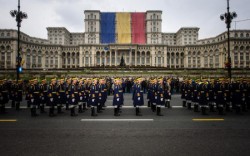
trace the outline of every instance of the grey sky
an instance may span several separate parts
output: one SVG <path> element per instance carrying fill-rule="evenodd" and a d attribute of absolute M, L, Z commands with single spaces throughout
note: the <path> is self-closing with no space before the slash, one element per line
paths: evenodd
<path fill-rule="evenodd" d="M 22 23 L 21 31 L 29 35 L 34 37 L 47 38 L 47 32 L 46 27 L 66 27 L 71 32 L 84 32 L 84 10 L 98 10 L 107 12 L 144 12 L 148 10 L 163 10 L 162 21 L 162 32 L 176 32 L 180 27 L 193 26 L 200 28 L 199 39 L 213 37 L 227 30 L 224 22 L 220 20 L 219 16 L 226 12 L 226 0 L 21 0 L 21 10 L 28 14 L 28 19 L 25 19 Z M 0 0 L 0 29 L 16 29 L 16 21 L 10 16 L 9 11 L 12 10 L 17 9 L 17 4 L 18 0 Z M 250 19 L 250 0 L 230 0 L 230 11 L 233 11 L 237 12 L 238 16 L 235 20 L 239 20 Z M 236 27 L 238 29 L 250 29 L 250 21 L 246 21 L 242 22 L 237 22 Z M 232 29 L 235 29 L 235 23 L 232 23 Z"/>

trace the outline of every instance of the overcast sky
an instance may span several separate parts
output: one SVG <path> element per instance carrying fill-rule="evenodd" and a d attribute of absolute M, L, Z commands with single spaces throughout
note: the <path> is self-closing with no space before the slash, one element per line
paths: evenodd
<path fill-rule="evenodd" d="M 148 10 L 163 10 L 162 19 L 162 32 L 176 32 L 181 27 L 194 26 L 200 28 L 199 35 L 199 39 L 217 36 L 218 35 L 226 30 L 226 26 L 224 22 L 220 20 L 219 16 L 226 12 L 227 2 L 226 0 L 21 0 L 21 11 L 28 13 L 28 19 L 23 20 L 21 30 L 22 31 L 30 36 L 42 38 L 47 38 L 47 32 L 46 27 L 66 27 L 71 32 L 84 32 L 84 10 L 99 10 L 103 12 L 144 12 Z M 9 14 L 10 10 L 17 9 L 17 4 L 18 0 L 0 0 L 0 29 L 17 29 L 15 20 Z M 234 11 L 237 12 L 238 16 L 235 20 L 241 20 L 250 19 L 250 0 L 230 0 L 230 12 Z M 250 20 L 236 23 L 236 29 L 250 29 Z M 235 21 L 232 24 L 232 29 L 235 29 Z"/>

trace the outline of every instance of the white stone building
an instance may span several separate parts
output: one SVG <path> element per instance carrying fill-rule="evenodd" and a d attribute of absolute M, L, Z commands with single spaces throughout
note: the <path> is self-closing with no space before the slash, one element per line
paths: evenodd
<path fill-rule="evenodd" d="M 103 44 L 100 41 L 100 11 L 96 10 L 85 10 L 85 32 L 74 33 L 70 32 L 64 27 L 47 27 L 48 38 L 44 39 L 33 37 L 21 32 L 21 56 L 23 60 L 23 68 L 29 69 L 34 68 L 70 68 L 89 67 L 105 65 L 106 66 L 119 66 L 122 55 L 127 66 L 148 66 L 172 68 L 223 68 L 227 58 L 227 33 L 223 32 L 217 36 L 206 39 L 198 39 L 199 35 L 199 28 L 195 27 L 185 27 L 181 28 L 175 33 L 166 33 L 162 32 L 162 11 L 154 10 L 145 12 L 146 16 L 145 29 L 146 44 L 121 44 L 117 43 Z M 230 51 L 232 59 L 232 68 L 250 68 L 250 30 L 233 30 L 230 34 Z M 0 29 L 0 69 L 8 69 L 15 68 L 17 52 L 17 31 L 10 29 Z M 117 33 L 115 37 L 117 42 Z"/>

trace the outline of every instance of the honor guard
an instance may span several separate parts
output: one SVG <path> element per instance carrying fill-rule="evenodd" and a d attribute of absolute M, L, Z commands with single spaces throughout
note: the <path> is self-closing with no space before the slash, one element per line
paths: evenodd
<path fill-rule="evenodd" d="M 182 82 L 181 85 L 181 99 L 183 99 L 182 103 L 183 107 L 186 107 L 186 97 L 187 89 L 186 91 L 187 86 L 186 88 L 187 84 L 187 80 L 186 80 Z"/>
<path fill-rule="evenodd" d="M 33 82 L 30 87 L 30 92 L 31 108 L 31 116 L 34 117 L 38 115 L 36 112 L 36 109 L 40 102 L 40 91 L 38 83 L 38 80 L 37 79 L 33 79 Z"/>
<path fill-rule="evenodd" d="M 66 92 L 66 88 L 64 80 L 64 78 L 60 78 L 62 79 L 59 79 L 59 82 L 57 86 L 57 93 L 59 94 L 58 97 L 57 110 L 58 114 L 64 113 L 63 112 L 62 110 L 63 106 L 64 104 L 65 106 L 67 99 Z"/>
<path fill-rule="evenodd" d="M 9 99 L 10 101 L 11 99 L 11 107 L 14 108 L 15 108 L 15 96 L 17 92 L 17 85 L 18 85 L 15 81 L 11 81 L 10 84 Z"/>
<path fill-rule="evenodd" d="M 137 78 L 136 81 L 134 88 L 133 96 L 132 101 L 133 99 L 133 104 L 135 108 L 136 112 L 136 116 L 140 116 L 142 115 L 139 108 L 144 105 L 143 90 L 141 85 L 142 79 L 143 78 Z"/>
<path fill-rule="evenodd" d="M 247 91 L 247 86 L 248 88 L 247 83 L 245 79 L 241 79 L 240 87 L 242 98 L 242 111 L 247 112 L 247 98 L 249 93 Z"/>
<path fill-rule="evenodd" d="M 73 78 L 72 81 L 71 89 L 69 93 L 70 93 L 70 98 L 69 96 L 70 100 L 69 107 L 71 112 L 70 115 L 73 116 L 77 116 L 77 114 L 75 112 L 75 107 L 77 106 L 79 99 L 78 86 L 77 81 L 78 83 L 78 78 Z"/>
<path fill-rule="evenodd" d="M 106 82 L 104 78 L 100 78 L 99 81 L 99 108 L 100 110 L 104 110 L 103 107 L 105 107 L 105 103 L 107 98 L 107 89 Z"/>
<path fill-rule="evenodd" d="M 87 98 L 85 91 L 84 79 L 80 79 L 79 81 L 78 88 L 79 97 L 78 106 L 78 113 L 83 113 L 83 110 L 86 110 L 86 106 Z"/>
<path fill-rule="evenodd" d="M 92 83 L 90 87 L 89 96 L 88 105 L 91 106 L 91 116 L 97 116 L 96 112 L 95 114 L 95 109 L 98 105 L 98 93 L 99 93 L 97 84 L 98 80 L 97 78 L 93 78 L 92 81 Z"/>
<path fill-rule="evenodd" d="M 156 107 L 157 115 L 159 116 L 163 116 L 161 113 L 161 107 L 166 105 L 165 104 L 164 89 L 163 78 L 158 78 L 158 82 L 157 93 L 157 109 Z"/>
<path fill-rule="evenodd" d="M 48 97 L 48 85 L 46 79 L 44 79 L 41 81 L 40 88 L 41 97 L 40 108 L 40 113 L 46 113 L 45 110 L 45 106 L 47 105 Z"/>
<path fill-rule="evenodd" d="M 196 81 L 192 83 L 192 89 L 193 87 L 192 92 L 192 102 L 194 105 L 194 112 L 199 112 L 199 103 L 198 94 L 200 90 L 200 87 L 201 83 L 199 79 L 196 80 Z"/>
<path fill-rule="evenodd" d="M 66 110 L 69 110 L 70 97 L 69 99 L 70 96 L 69 94 L 71 87 L 71 85 L 72 81 L 71 83 L 72 79 L 70 78 L 68 78 L 66 82 Z"/>
<path fill-rule="evenodd" d="M 55 116 L 54 111 L 55 107 L 57 104 L 57 97 L 56 82 L 56 78 L 52 78 L 54 79 L 51 79 L 51 82 L 49 86 L 48 95 L 48 106 L 50 107 L 49 110 L 49 115 L 50 117 L 54 117 Z"/>
<path fill-rule="evenodd" d="M 166 100 L 165 107 L 170 108 L 171 108 L 170 102 L 171 100 L 171 84 L 170 86 L 171 82 L 171 79 L 168 79 L 165 84 L 164 89 L 164 95 Z"/>
<path fill-rule="evenodd" d="M 7 80 L 5 79 L 3 80 L 1 80 L 0 83 L 0 112 L 1 114 L 5 114 L 6 113 L 5 104 L 8 103 L 9 100 L 8 95 Z"/>
<path fill-rule="evenodd" d="M 206 81 L 202 82 L 201 83 L 199 86 L 198 93 L 198 98 L 199 104 L 201 108 L 202 115 L 206 115 L 206 110 L 209 98 L 209 96 L 207 90 L 206 91 L 207 86 Z"/>
<path fill-rule="evenodd" d="M 20 110 L 20 102 L 21 104 L 23 97 L 22 99 L 23 91 L 23 81 L 22 80 L 18 80 L 15 96 L 15 100 L 16 104 L 15 102 L 16 110 Z"/>
<path fill-rule="evenodd" d="M 33 84 L 33 79 L 31 80 L 29 80 L 29 85 L 28 83 L 27 91 L 25 99 L 27 102 L 27 107 L 30 108 L 31 104 L 31 96 L 30 98 L 31 92 L 30 93 L 31 89 L 31 85 Z"/>
<path fill-rule="evenodd" d="M 190 111 L 191 107 L 192 95 L 192 89 L 193 91 L 192 84 L 192 80 L 188 80 L 188 82 L 186 88 L 186 97 L 187 109 L 189 109 Z"/>
<path fill-rule="evenodd" d="M 214 83 L 215 83 L 213 79 L 209 81 L 208 80 L 206 87 L 204 91 L 206 91 L 208 104 L 210 111 L 210 112 L 214 112 L 215 111 L 214 108 L 216 104 L 216 96 L 215 92 Z"/>
<path fill-rule="evenodd" d="M 114 112 L 114 116 L 120 116 L 120 109 L 123 104 L 123 90 L 121 84 L 121 79 L 119 78 L 115 78 L 114 81 L 114 90 L 113 88 L 114 93 L 113 100 Z"/>
<path fill-rule="evenodd" d="M 150 96 L 151 109 L 154 113 L 156 111 L 157 97 L 157 89 L 158 87 L 157 80 L 158 79 L 154 78 L 153 77 L 151 87 L 150 88 L 151 92 L 152 92 Z"/>

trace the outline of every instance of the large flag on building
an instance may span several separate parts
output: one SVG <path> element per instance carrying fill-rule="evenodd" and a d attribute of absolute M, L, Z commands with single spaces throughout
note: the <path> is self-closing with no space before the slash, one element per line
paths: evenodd
<path fill-rule="evenodd" d="M 131 14 L 129 13 L 118 13 L 117 12 L 116 17 L 117 25 L 116 23 L 117 34 L 117 42 L 122 44 L 131 43 Z"/>
<path fill-rule="evenodd" d="M 133 13 L 131 14 L 132 24 L 131 22 L 132 26 L 132 43 L 139 44 L 145 44 L 146 42 L 145 24 L 145 13 Z"/>
<path fill-rule="evenodd" d="M 115 13 L 101 13 L 101 22 L 100 20 L 101 26 L 101 30 L 100 35 L 101 43 L 107 44 L 110 43 L 115 43 L 115 18 L 116 20 L 115 15 Z"/>

